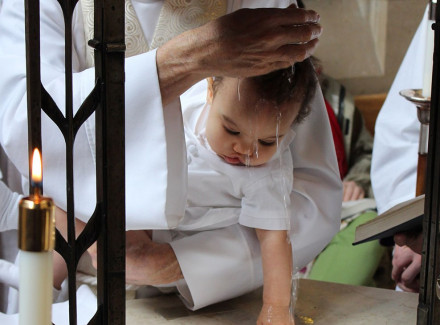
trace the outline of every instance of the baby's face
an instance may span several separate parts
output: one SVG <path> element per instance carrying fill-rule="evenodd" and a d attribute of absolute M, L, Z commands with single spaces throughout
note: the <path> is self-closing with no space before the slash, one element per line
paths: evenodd
<path fill-rule="evenodd" d="M 264 164 L 270 160 L 277 150 L 277 145 L 290 128 L 299 111 L 299 104 L 292 101 L 286 103 L 281 107 L 277 107 L 272 103 L 260 100 L 258 95 L 250 83 L 245 79 L 241 81 L 235 78 L 224 78 L 213 96 L 208 94 L 208 99 L 211 105 L 207 121 L 206 130 L 207 139 L 212 149 L 216 153 L 229 164 L 255 166 Z M 294 106 L 287 109 L 284 105 Z"/>

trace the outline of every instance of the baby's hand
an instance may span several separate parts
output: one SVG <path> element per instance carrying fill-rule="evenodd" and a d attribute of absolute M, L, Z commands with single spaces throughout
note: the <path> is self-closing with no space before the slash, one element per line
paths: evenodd
<path fill-rule="evenodd" d="M 289 306 L 280 306 L 269 304 L 263 304 L 261 311 L 257 320 L 257 325 L 293 325 L 295 324 L 294 320 L 293 315 L 291 315 Z"/>

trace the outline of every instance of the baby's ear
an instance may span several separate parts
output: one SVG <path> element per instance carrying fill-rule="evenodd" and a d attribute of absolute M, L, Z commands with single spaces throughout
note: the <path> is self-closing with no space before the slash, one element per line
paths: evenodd
<path fill-rule="evenodd" d="M 207 91 L 207 99 L 206 97 L 207 103 L 212 104 L 213 96 L 213 83 L 214 81 L 212 77 L 208 77 L 207 80 L 208 84 Z"/>

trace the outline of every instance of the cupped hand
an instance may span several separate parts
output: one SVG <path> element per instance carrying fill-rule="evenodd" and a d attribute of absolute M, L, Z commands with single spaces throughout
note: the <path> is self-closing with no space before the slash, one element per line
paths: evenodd
<path fill-rule="evenodd" d="M 295 324 L 293 316 L 290 311 L 290 306 L 279 306 L 271 304 L 264 303 L 261 310 L 256 324 L 259 325 L 293 325 Z"/>
<path fill-rule="evenodd" d="M 393 254 L 392 265 L 392 270 L 391 277 L 402 290 L 409 292 L 419 292 L 420 285 L 420 281 L 419 277 L 421 268 L 421 255 L 416 253 L 406 246 L 395 246 Z"/>
<path fill-rule="evenodd" d="M 157 51 L 156 59 L 163 104 L 167 104 L 176 98 L 194 84 L 202 79 L 213 76 L 224 76 L 241 78 L 265 74 L 275 70 L 287 67 L 310 56 L 316 47 L 323 28 L 318 24 L 319 16 L 315 11 L 300 9 L 293 6 L 284 9 L 276 8 L 242 9 L 221 17 L 195 29 L 183 33 L 164 44 Z"/>
<path fill-rule="evenodd" d="M 222 17 L 204 26 L 209 32 L 209 37 L 205 39 L 208 46 L 207 50 L 212 53 L 203 63 L 208 68 L 214 67 L 214 75 L 224 75 L 232 77 L 246 77 L 264 74 L 277 69 L 285 68 L 310 56 L 316 47 L 322 28 L 318 23 L 319 17 L 316 12 L 292 7 L 284 9 L 272 8 L 248 9 L 243 9 Z"/>

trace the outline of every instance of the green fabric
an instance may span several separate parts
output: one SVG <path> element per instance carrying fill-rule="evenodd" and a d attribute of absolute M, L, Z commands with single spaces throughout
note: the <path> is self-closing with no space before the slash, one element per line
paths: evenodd
<path fill-rule="evenodd" d="M 380 245 L 377 240 L 353 246 L 354 236 L 356 227 L 378 216 L 375 212 L 369 211 L 361 215 L 355 219 L 345 228 L 336 234 L 332 240 L 318 257 L 313 265 L 308 278 L 317 280 L 355 285 L 374 286 L 374 282 L 373 277 L 382 257 L 386 250 L 386 248 Z"/>

